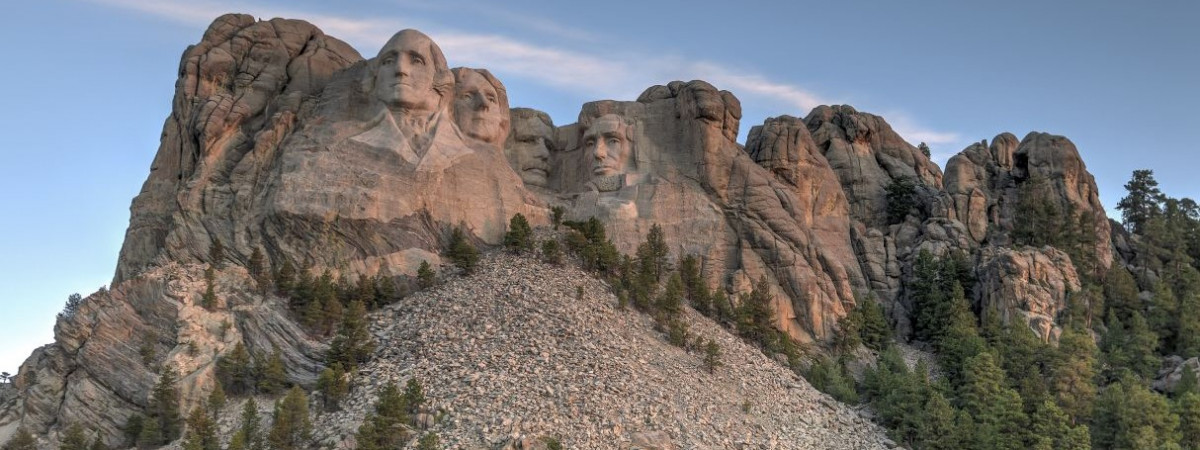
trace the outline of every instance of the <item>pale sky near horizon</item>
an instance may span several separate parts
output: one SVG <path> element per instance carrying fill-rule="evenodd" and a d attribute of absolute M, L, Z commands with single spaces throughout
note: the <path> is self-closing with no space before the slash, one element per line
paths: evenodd
<path fill-rule="evenodd" d="M 0 212 L 0 331 L 0 371 L 13 372 L 35 347 L 51 342 L 54 317 L 70 293 L 89 294 L 110 281 L 129 216 L 128 206 L 146 177 L 170 105 L 181 54 L 223 12 L 245 12 L 264 19 L 279 17 L 305 19 L 371 57 L 391 34 L 403 28 L 419 28 L 439 43 L 451 65 L 488 68 L 505 83 L 512 105 L 543 109 L 560 125 L 573 122 L 583 102 L 601 99 L 633 100 L 646 87 L 675 80 L 704 79 L 737 95 L 744 109 L 741 136 L 768 117 L 786 114 L 802 117 L 819 104 L 848 104 L 883 117 L 910 142 L 928 141 L 939 164 L 971 143 L 1008 131 L 1020 137 L 1033 130 L 1065 135 L 1075 143 L 1097 181 L 1104 205 L 1112 211 L 1133 169 L 1151 168 L 1168 196 L 1200 198 L 1195 130 L 1200 130 L 1200 2 L 1056 1 L 963 2 L 954 0 L 907 2 L 686 2 L 552 2 L 460 0 L 403 0 L 362 2 L 179 0 L 49 0 L 6 3 L 0 33 L 5 69 L 0 74 Z"/>

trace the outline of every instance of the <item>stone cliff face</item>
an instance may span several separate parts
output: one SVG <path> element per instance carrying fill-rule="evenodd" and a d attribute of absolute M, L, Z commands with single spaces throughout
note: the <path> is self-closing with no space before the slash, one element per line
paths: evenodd
<path fill-rule="evenodd" d="M 883 118 L 844 106 L 818 106 L 803 119 L 780 115 L 752 128 L 745 146 L 736 142 L 742 113 L 738 98 L 703 81 L 676 81 L 646 89 L 635 101 L 602 101 L 583 104 L 576 123 L 558 126 L 538 110 L 511 107 L 503 84 L 485 69 L 449 68 L 437 44 L 416 30 L 400 31 L 370 60 L 304 21 L 226 15 L 215 20 L 200 42 L 183 53 L 174 101 L 149 176 L 131 208 L 131 218 L 111 290 L 91 295 L 77 313 L 58 322 L 55 343 L 37 350 L 20 370 L 17 398 L 0 401 L 0 442 L 20 424 L 42 433 L 77 420 L 95 424 L 114 437 L 127 417 L 145 406 L 157 365 L 169 363 L 181 368 L 186 406 L 197 402 L 211 388 L 214 359 L 241 341 L 258 354 L 280 348 L 291 380 L 306 385 L 314 381 L 324 349 L 288 317 L 280 299 L 259 295 L 243 268 L 254 250 L 263 251 L 270 269 L 287 263 L 342 275 L 372 274 L 411 275 L 423 260 L 436 264 L 451 229 L 461 227 L 476 244 L 499 245 L 510 217 L 521 212 L 535 225 L 546 224 L 550 207 L 564 207 L 568 219 L 599 218 L 619 250 L 631 254 L 654 224 L 662 227 L 673 256 L 698 255 L 707 283 L 736 297 L 762 277 L 770 283 L 778 327 L 799 341 L 825 341 L 861 296 L 874 295 L 886 306 L 902 335 L 911 307 L 903 288 L 913 258 L 922 248 L 942 255 L 960 251 L 977 264 L 974 302 L 1006 320 L 1024 322 L 1044 340 L 1057 337 L 1055 318 L 1079 283 L 1075 261 L 1056 248 L 1010 248 L 1023 186 L 1036 181 L 1047 186 L 1037 192 L 1058 207 L 1092 217 L 1097 245 L 1086 267 L 1107 268 L 1111 262 L 1110 230 L 1092 178 L 1069 139 L 1033 132 L 1020 142 L 1009 133 L 969 147 L 949 161 L 945 175 L 924 153 L 901 138 Z M 196 306 L 206 263 L 222 263 L 217 292 L 223 303 L 214 313 Z M 899 222 L 888 216 L 888 185 L 911 180 L 915 207 Z M 226 249 L 223 261 L 209 261 L 210 249 L 218 240 Z"/>

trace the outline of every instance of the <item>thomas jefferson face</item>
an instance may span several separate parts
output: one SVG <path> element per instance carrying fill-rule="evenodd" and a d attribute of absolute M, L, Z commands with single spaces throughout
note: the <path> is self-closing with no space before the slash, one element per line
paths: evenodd
<path fill-rule="evenodd" d="M 583 137 L 583 145 L 586 155 L 592 166 L 591 174 L 595 177 L 616 175 L 625 172 L 632 159 L 631 143 L 627 136 L 628 127 L 618 115 L 608 114 L 597 119 L 585 133 Z"/>
<path fill-rule="evenodd" d="M 454 102 L 454 113 L 457 123 L 462 131 L 469 136 L 486 142 L 499 145 L 503 135 L 502 124 L 503 119 L 497 91 L 487 79 L 474 70 L 463 70 L 457 83 L 456 96 Z"/>
<path fill-rule="evenodd" d="M 404 30 L 391 38 L 380 51 L 377 57 L 378 66 L 374 89 L 375 95 L 391 109 L 397 109 L 409 111 L 431 112 L 437 108 L 439 96 L 433 88 L 436 69 L 431 50 L 433 43 L 427 36 L 414 30 Z"/>
<path fill-rule="evenodd" d="M 548 185 L 549 155 L 549 142 L 553 134 L 552 128 L 536 116 L 527 116 L 514 119 L 514 134 L 506 151 L 510 164 L 518 173 L 526 185 L 543 186 Z"/>

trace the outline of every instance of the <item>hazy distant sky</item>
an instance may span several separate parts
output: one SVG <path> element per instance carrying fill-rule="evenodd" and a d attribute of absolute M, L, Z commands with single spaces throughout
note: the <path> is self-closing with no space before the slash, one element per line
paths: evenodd
<path fill-rule="evenodd" d="M 1200 1 L 1048 1 L 962 2 L 829 1 L 815 2 L 608 2 L 371 1 L 367 2 L 154 0 L 41 1 L 6 2 L 0 32 L 0 181 L 0 370 L 13 373 L 34 347 L 51 342 L 54 316 L 70 293 L 89 294 L 110 281 L 129 216 L 128 207 L 146 177 L 172 97 L 180 57 L 187 45 L 196 43 L 211 20 L 226 12 L 305 19 L 371 57 L 391 34 L 403 28 L 420 28 L 441 45 L 451 65 L 488 68 L 505 82 L 512 105 L 543 109 L 560 125 L 574 122 L 582 102 L 601 99 L 633 100 L 646 87 L 675 80 L 703 79 L 738 96 L 744 109 L 741 137 L 766 117 L 787 114 L 801 117 L 818 104 L 845 103 L 883 116 L 910 142 L 928 141 L 939 164 L 969 144 L 1008 130 L 1020 137 L 1033 130 L 1065 135 L 1075 142 L 1099 185 L 1102 202 L 1112 210 L 1133 168 L 1152 168 L 1166 194 L 1200 199 L 1197 135 L 1200 123 Z"/>

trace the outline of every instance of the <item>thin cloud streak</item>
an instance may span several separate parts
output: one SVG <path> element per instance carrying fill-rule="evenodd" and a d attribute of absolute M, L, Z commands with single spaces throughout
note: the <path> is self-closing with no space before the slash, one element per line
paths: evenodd
<path fill-rule="evenodd" d="M 635 97 L 643 88 L 677 79 L 703 79 L 722 89 L 731 91 L 746 103 L 749 99 L 761 106 L 779 107 L 801 116 L 816 106 L 838 102 L 795 85 L 772 80 L 759 74 L 734 70 L 713 62 L 683 62 L 678 59 L 637 55 L 612 56 L 581 52 L 533 44 L 503 36 L 463 32 L 422 23 L 421 28 L 437 42 L 453 65 L 486 68 L 503 77 L 514 77 L 536 81 L 566 91 L 616 99 Z M 239 9 L 260 17 L 301 17 L 316 25 L 330 35 L 344 40 L 357 48 L 368 58 L 376 52 L 367 49 L 377 48 L 399 29 L 419 26 L 412 22 L 396 18 L 365 19 L 219 2 L 199 2 L 120 0 L 85 0 L 95 3 L 152 15 L 175 21 L 203 27 L 216 17 L 232 9 Z M 912 143 L 925 142 L 933 146 L 951 145 L 962 141 L 957 133 L 938 131 L 922 127 L 904 113 L 892 112 L 885 116 L 896 132 Z M 555 28 L 542 27 L 544 32 L 555 33 Z"/>

